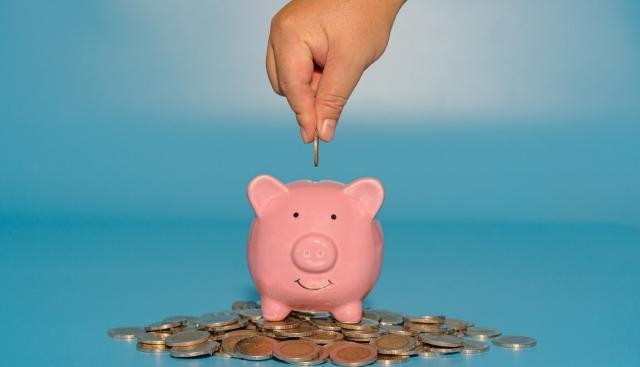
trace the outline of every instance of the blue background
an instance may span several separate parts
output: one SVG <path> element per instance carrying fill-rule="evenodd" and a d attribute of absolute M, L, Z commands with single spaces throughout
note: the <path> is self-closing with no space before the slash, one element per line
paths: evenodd
<path fill-rule="evenodd" d="M 3 365 L 246 365 L 255 363 L 218 359 L 186 361 L 138 353 L 133 345 L 107 338 L 106 330 L 119 325 L 142 325 L 172 314 L 196 314 L 229 308 L 233 300 L 257 298 L 245 264 L 245 244 L 252 213 L 244 195 L 247 182 L 259 173 L 269 173 L 285 181 L 303 178 L 349 181 L 362 176 L 378 177 L 386 187 L 386 201 L 379 216 L 385 233 L 386 252 L 382 275 L 366 304 L 411 313 L 439 313 L 539 339 L 536 349 L 517 352 L 495 348 L 480 356 L 456 356 L 435 360 L 412 359 L 410 363 L 454 366 L 537 365 L 639 365 L 640 352 L 634 342 L 639 327 L 640 235 L 640 29 L 637 22 L 640 9 L 633 1 L 540 1 L 533 4 L 505 1 L 408 2 L 398 18 L 387 54 L 366 72 L 343 117 L 334 142 L 322 145 L 320 168 L 311 167 L 311 147 L 303 145 L 285 101 L 271 92 L 264 70 L 264 52 L 270 18 L 284 2 L 130 1 L 0 1 L 0 276 Z"/>

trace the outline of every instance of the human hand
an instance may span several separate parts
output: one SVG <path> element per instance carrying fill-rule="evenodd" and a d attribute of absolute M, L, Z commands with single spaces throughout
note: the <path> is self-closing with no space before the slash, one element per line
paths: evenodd
<path fill-rule="evenodd" d="M 272 20 L 266 59 L 267 71 L 271 85 L 275 92 L 286 97 L 300 126 L 303 142 L 308 143 L 314 139 L 317 131 L 319 138 L 327 142 L 333 138 L 337 122 L 348 99 L 365 69 L 382 55 L 386 47 L 395 17 L 406 0 L 292 0 L 277 13 Z"/>

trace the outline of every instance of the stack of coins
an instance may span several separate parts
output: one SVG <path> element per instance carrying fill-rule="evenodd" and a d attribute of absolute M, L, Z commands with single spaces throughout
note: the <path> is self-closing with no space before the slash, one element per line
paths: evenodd
<path fill-rule="evenodd" d="M 535 339 L 523 336 L 501 336 L 501 332 L 493 328 L 479 327 L 470 321 L 447 318 L 443 315 L 431 315 L 409 316 L 387 310 L 365 309 L 360 323 L 343 323 L 336 321 L 327 311 L 300 310 L 294 311 L 282 321 L 268 321 L 262 318 L 259 303 L 252 301 L 235 301 L 230 311 L 209 312 L 199 316 L 171 316 L 143 327 L 120 327 L 109 330 L 108 335 L 115 339 L 136 340 L 138 351 L 150 353 L 167 353 L 176 358 L 186 358 L 212 356 L 258 361 L 273 358 L 290 364 L 310 366 L 330 361 L 336 365 L 352 367 L 364 366 L 376 362 L 383 365 L 397 364 L 408 361 L 412 357 L 436 358 L 440 356 L 456 354 L 472 355 L 488 351 L 490 339 L 497 346 L 513 349 L 531 348 L 536 345 Z"/>

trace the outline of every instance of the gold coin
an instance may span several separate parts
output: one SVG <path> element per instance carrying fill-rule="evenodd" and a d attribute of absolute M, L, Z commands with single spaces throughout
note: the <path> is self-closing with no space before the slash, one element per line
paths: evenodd
<path fill-rule="evenodd" d="M 273 333 L 278 336 L 289 337 L 304 337 L 312 335 L 316 331 L 315 327 L 308 325 L 302 324 L 295 328 L 278 330 L 273 330 Z"/>
<path fill-rule="evenodd" d="M 457 331 L 463 331 L 470 327 L 474 326 L 474 323 L 470 321 L 457 319 L 446 319 L 444 323 L 445 326 L 448 326 L 453 329 Z"/>
<path fill-rule="evenodd" d="M 314 138 L 313 147 L 313 163 L 314 167 L 317 167 L 319 163 L 319 137 L 317 133 L 317 131 Z"/>
<path fill-rule="evenodd" d="M 378 330 L 368 329 L 370 330 L 343 330 L 343 334 L 345 338 L 368 339 L 376 338 L 382 335 L 381 334 Z"/>
<path fill-rule="evenodd" d="M 169 321 L 162 321 L 154 323 L 153 323 L 149 325 L 145 326 L 145 331 L 155 331 L 168 330 L 176 327 L 181 326 L 181 324 L 177 322 Z"/>
<path fill-rule="evenodd" d="M 144 328 L 136 327 L 119 327 L 117 328 L 113 328 L 108 331 L 108 336 L 116 339 L 120 339 L 129 340 L 136 339 L 139 334 L 144 334 L 145 332 Z"/>
<path fill-rule="evenodd" d="M 288 362 L 303 362 L 312 360 L 318 357 L 322 348 L 315 343 L 305 340 L 287 340 L 289 341 L 284 341 L 277 344 L 274 349 L 274 356 L 279 359 Z"/>
<path fill-rule="evenodd" d="M 412 322 L 405 322 L 404 324 L 404 328 L 410 330 L 410 331 L 419 332 L 435 333 L 439 334 L 442 333 L 441 325 L 439 324 L 414 323 Z"/>
<path fill-rule="evenodd" d="M 163 353 L 168 351 L 168 348 L 164 345 L 154 345 L 139 343 L 138 342 L 136 347 L 138 351 L 148 353 Z"/>
<path fill-rule="evenodd" d="M 343 339 L 343 334 L 335 331 L 323 330 L 315 330 L 312 335 L 307 336 L 302 339 L 311 341 L 317 344 L 321 344 L 323 345 L 327 344 Z"/>
<path fill-rule="evenodd" d="M 396 364 L 407 362 L 409 360 L 409 356 L 403 355 L 386 355 L 382 354 L 377 356 L 377 363 L 381 364 L 386 366 Z"/>
<path fill-rule="evenodd" d="M 342 329 L 338 323 L 332 320 L 324 319 L 315 319 L 311 321 L 314 325 L 320 329 L 330 331 L 341 331 Z"/>
<path fill-rule="evenodd" d="M 408 351 L 412 349 L 416 346 L 416 339 L 412 337 L 408 336 L 396 335 L 384 335 L 372 340 L 370 344 L 376 348 L 380 354 L 396 354 L 399 352 L 403 352 Z"/>
<path fill-rule="evenodd" d="M 269 330 L 280 330 L 296 328 L 301 324 L 300 320 L 294 318 L 288 317 L 281 321 L 269 321 L 262 319 L 257 320 L 254 322 L 258 327 Z"/>
<path fill-rule="evenodd" d="M 397 325 L 384 325 L 380 327 L 380 331 L 384 333 L 385 334 L 396 335 L 400 335 L 413 336 L 417 335 L 417 332 L 415 331 L 405 329 L 403 326 Z"/>
<path fill-rule="evenodd" d="M 345 345 L 335 348 L 330 354 L 331 361 L 335 364 L 346 367 L 355 367 L 364 366 L 373 363 L 377 357 L 377 350 L 369 345 L 355 343 L 355 345 Z"/>
<path fill-rule="evenodd" d="M 222 350 L 226 353 L 230 355 L 234 355 L 235 351 L 235 347 L 238 342 L 243 339 L 248 337 L 260 335 L 256 331 L 250 330 L 236 330 L 228 333 L 223 336 L 221 340 Z"/>
<path fill-rule="evenodd" d="M 505 348 L 518 349 L 529 348 L 534 347 L 538 342 L 534 339 L 529 337 L 523 336 L 501 336 L 493 339 L 493 343 L 498 346 Z"/>
<path fill-rule="evenodd" d="M 165 337 L 162 336 L 157 334 L 151 333 L 145 333 L 143 334 L 139 334 L 137 339 L 139 344 L 156 345 L 162 345 L 162 346 L 166 345 L 165 342 Z"/>
<path fill-rule="evenodd" d="M 170 347 L 180 347 L 191 346 L 203 343 L 207 341 L 210 337 L 210 333 L 206 331 L 199 331 L 186 331 L 175 334 L 170 336 L 165 339 L 165 344 Z"/>
<path fill-rule="evenodd" d="M 485 352 L 489 350 L 489 346 L 487 343 L 479 341 L 465 340 L 463 344 L 463 349 L 462 353 L 467 354 L 475 354 Z"/>
<path fill-rule="evenodd" d="M 263 360 L 271 358 L 273 354 L 273 350 L 277 342 L 276 340 L 265 336 L 252 336 L 240 340 L 235 347 L 235 356 L 249 360 Z"/>
<path fill-rule="evenodd" d="M 406 317 L 404 318 L 405 322 L 421 323 L 426 324 L 442 324 L 446 321 L 444 320 L 446 319 L 444 315 L 423 315 L 425 316 Z"/>
<path fill-rule="evenodd" d="M 184 348 L 171 348 L 170 353 L 171 357 L 182 358 L 187 358 L 198 357 L 206 355 L 213 355 L 217 351 L 219 347 L 219 343 L 215 341 L 209 341 L 192 347 Z"/>
<path fill-rule="evenodd" d="M 449 348 L 453 348 L 460 347 L 464 344 L 464 339 L 449 335 L 432 335 L 424 333 L 420 333 L 419 336 L 422 342 L 429 345 L 434 346 Z"/>
<path fill-rule="evenodd" d="M 358 323 L 346 323 L 338 322 L 338 324 L 342 329 L 351 330 L 365 330 L 373 328 L 377 328 L 379 326 L 379 322 L 377 321 L 365 318 L 362 318 L 360 322 Z"/>
<path fill-rule="evenodd" d="M 477 327 L 469 327 L 464 332 L 467 337 L 484 341 L 488 339 L 496 337 L 502 334 L 501 332 L 495 329 L 482 327 Z"/>

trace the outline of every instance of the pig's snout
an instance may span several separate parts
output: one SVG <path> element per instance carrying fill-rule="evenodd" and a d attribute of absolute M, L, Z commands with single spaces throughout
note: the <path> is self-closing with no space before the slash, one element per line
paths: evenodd
<path fill-rule="evenodd" d="M 336 261 L 337 257 L 337 252 L 336 247 L 332 240 L 325 235 L 314 233 L 310 233 L 299 238 L 295 243 L 292 250 L 292 259 L 295 265 L 300 269 L 307 272 L 315 272 L 317 273 L 326 271 L 332 268 Z"/>

